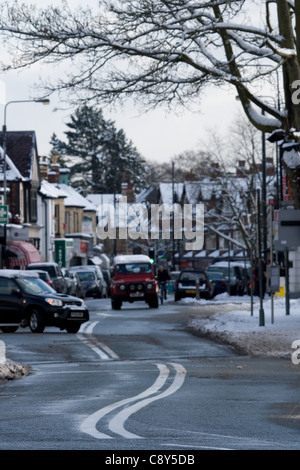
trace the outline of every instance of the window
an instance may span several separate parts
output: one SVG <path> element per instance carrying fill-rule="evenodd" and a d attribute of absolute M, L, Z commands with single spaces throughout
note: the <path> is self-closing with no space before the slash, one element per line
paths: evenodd
<path fill-rule="evenodd" d="M 79 232 L 78 214 L 76 211 L 74 214 L 74 232 Z"/>
<path fill-rule="evenodd" d="M 37 191 L 32 189 L 30 191 L 30 221 L 32 222 L 36 222 L 37 220 Z"/>
<path fill-rule="evenodd" d="M 65 233 L 70 233 L 70 212 L 66 211 L 65 214 Z"/>
<path fill-rule="evenodd" d="M 15 282 L 11 279 L 7 278 L 0 278 L 0 294 L 7 295 L 11 295 L 11 292 L 13 288 L 17 288 L 17 286 Z"/>
<path fill-rule="evenodd" d="M 60 234 L 59 225 L 59 207 L 56 203 L 55 208 L 55 234 L 58 235 Z"/>

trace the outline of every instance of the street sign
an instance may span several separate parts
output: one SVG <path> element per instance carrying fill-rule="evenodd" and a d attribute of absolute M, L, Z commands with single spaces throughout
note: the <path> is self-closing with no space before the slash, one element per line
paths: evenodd
<path fill-rule="evenodd" d="M 0 205 L 0 223 L 7 224 L 8 222 L 8 206 L 6 205 Z"/>

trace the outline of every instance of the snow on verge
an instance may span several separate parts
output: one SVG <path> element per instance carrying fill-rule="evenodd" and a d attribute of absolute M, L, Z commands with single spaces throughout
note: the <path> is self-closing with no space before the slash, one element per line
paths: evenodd
<path fill-rule="evenodd" d="M 274 320 L 272 324 L 272 310 L 270 297 L 266 297 L 263 302 L 264 320 L 264 326 L 260 326 L 260 298 L 254 297 L 253 313 L 251 316 L 251 306 L 250 297 L 231 297 L 226 294 L 221 294 L 212 301 L 185 299 L 180 302 L 191 307 L 188 328 L 195 333 L 232 346 L 242 354 L 257 356 L 290 359 L 293 352 L 292 343 L 296 340 L 300 340 L 300 299 L 290 299 L 290 315 L 286 314 L 285 298 L 274 297 Z"/>

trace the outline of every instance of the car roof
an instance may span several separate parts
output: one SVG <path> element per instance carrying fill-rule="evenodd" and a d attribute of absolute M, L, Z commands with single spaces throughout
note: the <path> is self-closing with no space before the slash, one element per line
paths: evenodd
<path fill-rule="evenodd" d="M 39 273 L 39 274 L 41 273 L 45 275 L 50 277 L 49 273 L 47 273 L 49 272 L 41 269 L 33 269 L 35 270 L 30 270 L 31 273 Z"/>
<path fill-rule="evenodd" d="M 58 264 L 54 262 L 35 262 L 37 263 L 32 263 L 28 264 L 28 268 L 30 265 L 30 267 L 35 266 L 58 266 Z"/>
<path fill-rule="evenodd" d="M 148 262 L 146 263 L 151 263 L 151 259 L 146 255 L 136 254 L 138 255 L 119 255 L 114 257 L 114 262 L 115 266 L 117 264 L 136 263 L 143 263 Z"/>
<path fill-rule="evenodd" d="M 28 277 L 39 278 L 39 274 L 34 271 L 19 270 L 7 269 L 0 269 L 0 277 L 7 277 L 11 278 L 24 277 Z"/>
<path fill-rule="evenodd" d="M 228 267 L 229 265 L 232 266 L 236 266 L 240 267 L 240 264 L 238 262 L 230 261 L 231 262 L 225 261 L 220 261 L 215 263 L 214 263 L 209 266 L 208 269 L 212 267 Z"/>
<path fill-rule="evenodd" d="M 100 266 L 92 265 L 80 265 L 76 266 L 72 266 L 68 269 L 71 270 L 76 270 L 74 271 L 83 270 L 90 270 L 88 269 L 96 270 L 100 269 L 101 270 Z"/>

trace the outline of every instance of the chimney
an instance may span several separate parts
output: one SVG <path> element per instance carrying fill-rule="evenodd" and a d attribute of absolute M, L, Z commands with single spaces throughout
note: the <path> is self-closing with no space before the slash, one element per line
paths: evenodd
<path fill-rule="evenodd" d="M 43 180 L 43 179 L 47 180 L 48 178 L 48 174 L 47 176 L 49 164 L 48 157 L 44 156 L 43 156 L 41 157 L 40 158 L 39 163 L 41 179 Z"/>
<path fill-rule="evenodd" d="M 58 184 L 59 182 L 59 173 L 60 165 L 57 161 L 58 157 L 55 155 L 53 155 L 52 158 L 52 162 L 48 171 L 48 180 L 50 183 L 54 183 Z"/>

